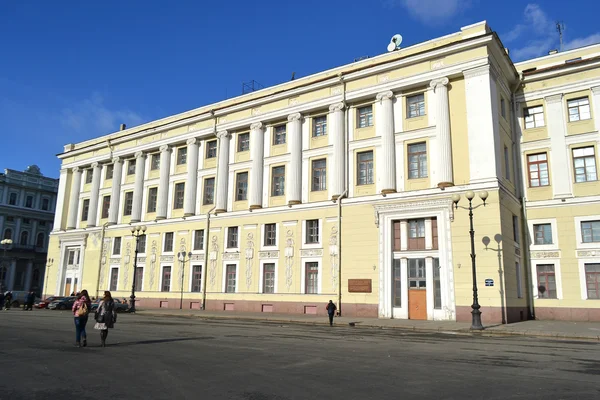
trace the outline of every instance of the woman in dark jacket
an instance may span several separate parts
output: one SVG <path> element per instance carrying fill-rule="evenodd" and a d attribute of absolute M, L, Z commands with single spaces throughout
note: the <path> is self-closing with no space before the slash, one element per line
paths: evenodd
<path fill-rule="evenodd" d="M 108 333 L 108 328 L 114 328 L 114 324 L 116 321 L 116 315 L 115 304 L 109 291 L 105 291 L 104 296 L 99 305 L 96 314 L 96 323 L 94 329 L 101 331 L 101 346 L 104 347 L 106 346 L 106 340 Z"/>

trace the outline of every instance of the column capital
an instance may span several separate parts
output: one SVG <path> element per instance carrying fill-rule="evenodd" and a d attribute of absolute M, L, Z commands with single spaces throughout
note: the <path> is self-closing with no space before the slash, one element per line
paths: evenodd
<path fill-rule="evenodd" d="M 75 167 L 70 170 L 74 173 L 82 172 L 82 168 L 80 167 Z"/>
<path fill-rule="evenodd" d="M 141 158 L 145 158 L 146 156 L 145 152 L 139 151 L 135 153 L 134 156 L 136 159 Z"/>
<path fill-rule="evenodd" d="M 329 110 L 330 112 L 341 111 L 345 108 L 345 104 L 343 102 L 339 102 L 341 103 L 338 103 L 330 105 Z"/>
<path fill-rule="evenodd" d="M 393 96 L 394 95 L 392 91 L 386 91 L 384 92 L 378 93 L 376 97 L 376 100 L 379 101 L 391 99 Z"/>
<path fill-rule="evenodd" d="M 594 95 L 600 95 L 600 86 L 594 86 L 596 87 L 592 87 L 591 90 Z"/>
<path fill-rule="evenodd" d="M 162 145 L 164 146 L 160 146 L 159 151 L 162 152 L 170 152 L 172 150 L 170 146 L 168 145 Z"/>
<path fill-rule="evenodd" d="M 115 163 L 122 163 L 123 161 L 123 159 L 122 158 L 117 156 L 117 157 L 112 158 L 112 162 Z"/>
<path fill-rule="evenodd" d="M 263 124 L 262 122 L 257 122 L 252 124 L 251 124 L 250 128 L 251 130 L 255 130 L 262 129 L 264 125 Z"/>
<path fill-rule="evenodd" d="M 561 102 L 563 97 L 563 94 L 561 93 L 558 94 L 545 97 L 545 99 L 546 103 L 550 104 L 551 103 Z"/>
<path fill-rule="evenodd" d="M 449 79 L 446 77 L 441 77 L 443 78 L 433 79 L 430 83 L 430 85 L 429 85 L 431 89 L 436 90 L 438 86 L 445 86 L 449 83 Z"/>
<path fill-rule="evenodd" d="M 216 133 L 216 135 L 219 139 L 223 139 L 229 136 L 229 132 L 226 130 L 221 130 Z"/>
<path fill-rule="evenodd" d="M 93 168 L 96 168 L 100 166 L 101 165 L 97 162 L 95 162 L 91 164 L 92 169 Z"/>
<path fill-rule="evenodd" d="M 288 115 L 288 122 L 290 122 L 299 121 L 302 117 L 303 116 L 299 113 L 295 113 Z"/>
<path fill-rule="evenodd" d="M 186 141 L 187 146 L 188 145 L 192 145 L 198 143 L 199 145 L 199 142 L 197 138 L 191 138 Z"/>

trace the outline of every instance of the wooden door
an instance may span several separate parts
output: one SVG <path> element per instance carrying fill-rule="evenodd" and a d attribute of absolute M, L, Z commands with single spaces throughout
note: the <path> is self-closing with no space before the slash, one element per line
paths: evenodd
<path fill-rule="evenodd" d="M 420 320 L 427 320 L 427 311 L 426 290 L 416 289 L 411 289 L 408 294 L 409 312 L 409 319 Z"/>
<path fill-rule="evenodd" d="M 64 294 L 66 296 L 70 296 L 71 292 L 71 278 L 67 278 L 66 280 Z"/>

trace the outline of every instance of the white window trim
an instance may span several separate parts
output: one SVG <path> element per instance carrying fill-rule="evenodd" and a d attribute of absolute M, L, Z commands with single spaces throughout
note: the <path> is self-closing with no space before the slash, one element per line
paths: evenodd
<path fill-rule="evenodd" d="M 274 223 L 276 228 L 276 230 L 275 245 L 271 246 L 266 246 L 264 245 L 266 236 L 266 225 L 269 225 L 267 224 L 262 224 L 261 227 L 260 248 L 260 249 L 264 251 L 273 250 L 277 250 L 279 247 L 280 239 L 279 241 L 280 229 L 280 224 L 278 223 Z"/>
<path fill-rule="evenodd" d="M 278 259 L 265 259 L 260 261 L 259 268 L 259 294 L 278 294 Z M 264 264 L 274 264 L 275 268 L 274 285 L 274 293 L 263 293 L 264 285 L 264 278 L 263 274 L 264 270 Z"/>
<path fill-rule="evenodd" d="M 600 215 L 591 215 L 587 216 L 577 217 L 574 218 L 576 238 L 577 242 L 577 249 L 596 249 L 600 250 L 600 242 L 584 243 L 583 242 L 581 228 L 581 222 L 592 221 L 600 220 Z"/>
<path fill-rule="evenodd" d="M 306 286 L 306 263 L 313 262 L 318 263 L 318 293 L 313 295 L 318 295 L 322 294 L 322 281 L 323 273 L 322 262 L 322 258 L 301 258 L 301 294 L 305 294 L 306 289 L 305 284 Z"/>
<path fill-rule="evenodd" d="M 201 284 L 200 291 L 198 292 L 192 292 L 193 280 L 193 271 L 194 267 L 198 266 L 202 268 L 201 269 L 202 273 L 204 273 L 203 262 L 202 262 L 196 261 L 198 262 L 190 262 L 189 271 L 189 272 L 188 293 L 202 293 L 203 289 L 203 282 L 205 277 L 201 275 Z"/>
<path fill-rule="evenodd" d="M 237 243 L 237 247 L 233 248 L 229 248 L 228 246 L 229 236 L 229 228 L 237 227 L 235 226 L 229 226 L 225 228 L 224 239 L 223 247 L 224 253 L 233 253 L 240 252 L 240 243 L 242 239 L 242 228 L 241 226 L 237 226 L 238 234 Z"/>
<path fill-rule="evenodd" d="M 192 251 L 191 249 L 192 254 L 203 254 L 204 252 L 204 247 L 206 244 L 206 229 L 198 229 L 192 231 L 192 240 L 191 245 Z M 203 249 L 201 250 L 194 249 L 194 244 L 196 232 L 198 232 L 199 231 L 204 231 L 203 244 Z"/>
<path fill-rule="evenodd" d="M 173 284 L 174 268 L 174 264 L 172 263 L 160 263 L 160 268 L 159 272 L 160 274 L 159 285 L 157 291 L 160 293 L 169 293 L 173 292 Z M 162 291 L 164 272 L 164 267 L 171 267 L 171 280 L 169 290 L 168 292 L 164 292 Z"/>
<path fill-rule="evenodd" d="M 145 280 L 145 276 L 146 272 L 145 263 L 140 263 L 142 264 L 137 264 L 136 268 L 143 268 L 142 278 L 142 282 L 140 292 L 143 292 L 145 288 L 144 289 Z M 134 273 L 135 275 L 135 270 Z"/>
<path fill-rule="evenodd" d="M 166 255 L 174 255 L 174 251 L 176 247 L 176 238 L 175 231 L 171 231 L 173 232 L 164 232 L 162 235 L 162 241 L 161 250 L 161 254 Z M 169 251 L 164 251 L 166 240 L 166 234 L 168 233 L 172 233 L 173 235 L 173 244 L 172 249 L 169 253 Z"/>
<path fill-rule="evenodd" d="M 109 265 L 108 272 L 108 276 L 107 281 L 106 290 L 111 291 L 110 283 L 112 270 L 115 268 L 118 270 L 117 276 L 117 280 L 116 291 L 120 290 L 119 289 L 119 285 L 121 277 L 121 269 L 119 264 L 115 264 L 113 265 Z"/>
<path fill-rule="evenodd" d="M 550 259 L 536 259 L 531 261 L 532 265 L 532 271 L 533 295 L 535 300 L 545 301 L 558 300 L 563 299 L 562 285 L 561 272 L 560 259 L 556 258 Z M 548 264 L 553 264 L 557 289 L 557 299 L 539 298 L 538 288 L 539 284 L 537 274 L 537 265 L 546 265 Z"/>
<path fill-rule="evenodd" d="M 302 220 L 302 236 L 301 240 L 302 244 L 302 249 L 308 249 L 323 248 L 323 234 L 324 236 L 323 227 L 323 219 L 318 218 L 319 226 L 319 243 L 306 243 L 307 222 L 310 220 Z M 314 219 L 309 219 L 312 220 Z"/>
<path fill-rule="evenodd" d="M 111 256 L 116 256 L 121 257 L 122 255 L 123 237 L 119 237 L 120 238 L 119 253 L 117 254 L 116 255 L 114 251 L 115 249 L 115 240 L 117 237 L 113 237 L 112 240 L 111 252 Z"/>
<path fill-rule="evenodd" d="M 227 294 L 231 294 L 230 292 L 226 292 L 227 282 L 227 266 L 228 264 L 237 266 L 236 267 L 236 280 L 235 289 L 234 293 L 238 293 L 239 287 L 239 281 L 240 277 L 239 270 L 239 260 L 228 260 L 222 262 L 222 274 L 223 278 L 222 283 L 222 293 Z"/>
<path fill-rule="evenodd" d="M 543 219 L 529 220 L 527 221 L 530 244 L 530 251 L 536 251 L 555 250 L 559 249 L 558 236 L 557 221 L 554 217 L 549 219 Z M 540 224 L 551 224 L 552 239 L 553 243 L 549 245 L 535 245 L 535 238 L 534 225 L 538 225 Z"/>
<path fill-rule="evenodd" d="M 599 263 L 597 258 L 578 258 L 579 271 L 579 275 L 581 295 L 582 300 L 588 300 L 586 280 L 585 273 L 585 264 Z M 596 299 L 592 299 L 592 301 L 599 301 Z"/>

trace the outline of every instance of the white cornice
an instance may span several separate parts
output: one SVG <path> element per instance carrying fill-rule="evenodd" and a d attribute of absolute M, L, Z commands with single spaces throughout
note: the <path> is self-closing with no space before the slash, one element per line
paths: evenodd
<path fill-rule="evenodd" d="M 592 78 L 594 79 L 585 80 L 552 87 L 545 88 L 529 92 L 527 92 L 525 88 L 525 93 L 522 92 L 517 94 L 515 98 L 517 102 L 526 102 L 544 98 L 545 97 L 560 93 L 566 93 L 583 90 L 600 85 L 600 78 Z"/>

